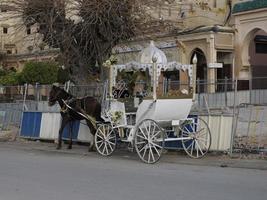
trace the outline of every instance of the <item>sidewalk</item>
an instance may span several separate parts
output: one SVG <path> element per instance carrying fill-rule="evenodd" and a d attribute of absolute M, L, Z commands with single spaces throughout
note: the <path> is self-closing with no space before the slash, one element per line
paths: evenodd
<path fill-rule="evenodd" d="M 203 158 L 199 159 L 192 159 L 187 156 L 183 151 L 172 151 L 168 152 L 166 151 L 159 162 L 162 163 L 169 163 L 186 165 L 207 166 L 222 167 L 239 168 L 252 169 L 267 170 L 267 161 L 266 157 L 261 159 L 245 158 L 231 158 L 227 155 L 214 155 L 210 154 Z M 63 145 L 62 150 L 56 150 L 56 146 L 54 143 L 42 142 L 38 141 L 18 140 L 20 141 L 6 142 L 0 142 L 0 152 L 1 148 L 17 150 L 26 151 L 47 153 L 48 154 L 57 154 L 79 156 L 97 157 L 102 158 L 97 152 L 88 152 L 88 147 L 85 145 L 78 145 L 74 144 L 71 150 L 66 149 L 67 145 Z M 137 162 L 141 162 L 135 152 L 130 152 L 125 149 L 120 148 L 114 152 L 114 153 L 111 157 L 118 159 L 128 159 L 133 160 Z"/>

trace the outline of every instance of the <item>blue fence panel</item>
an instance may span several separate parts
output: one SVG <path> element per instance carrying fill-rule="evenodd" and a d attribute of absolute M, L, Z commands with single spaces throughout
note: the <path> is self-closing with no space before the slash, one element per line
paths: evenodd
<path fill-rule="evenodd" d="M 41 112 L 25 112 L 24 111 L 21 125 L 21 129 L 20 136 L 24 137 L 33 138 L 39 138 L 40 134 L 40 128 L 41 124 L 42 114 Z"/>
<path fill-rule="evenodd" d="M 72 125 L 69 123 L 66 125 L 63 131 L 63 139 L 69 139 L 69 133 L 71 126 L 72 128 L 72 138 L 73 140 L 77 140 L 78 136 L 79 129 L 80 123 L 80 121 L 76 121 L 72 122 Z"/>

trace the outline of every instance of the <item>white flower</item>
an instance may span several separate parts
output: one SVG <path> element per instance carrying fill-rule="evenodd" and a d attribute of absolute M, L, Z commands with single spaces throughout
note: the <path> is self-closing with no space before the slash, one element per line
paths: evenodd
<path fill-rule="evenodd" d="M 184 89 L 180 91 L 182 92 L 180 93 L 188 95 L 189 94 L 188 90 Z"/>

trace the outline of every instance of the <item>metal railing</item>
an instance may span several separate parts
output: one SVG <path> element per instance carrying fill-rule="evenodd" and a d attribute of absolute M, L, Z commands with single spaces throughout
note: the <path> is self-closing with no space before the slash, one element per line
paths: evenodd
<path fill-rule="evenodd" d="M 195 96 L 195 102 L 193 110 L 197 112 L 203 112 L 217 110 L 229 111 L 229 113 L 233 113 L 233 109 L 238 105 L 246 103 L 247 104 L 267 105 L 267 78 L 261 77 L 263 78 L 254 78 L 245 82 L 244 81 L 230 80 L 226 78 L 222 80 L 212 81 L 206 82 L 208 81 L 198 80 L 196 82 L 196 88 L 197 92 Z M 9 124 L 17 124 L 20 120 L 22 111 L 25 110 L 29 111 L 52 112 L 59 112 L 59 106 L 49 107 L 47 102 L 51 85 L 27 85 L 29 84 L 21 86 L 0 86 L 0 112 L 2 112 L 0 123 L 6 123 L 3 121 L 10 121 Z M 157 94 L 168 97 L 171 95 L 180 95 L 185 97 L 192 92 L 189 82 L 175 81 L 164 80 L 158 84 Z M 104 83 L 94 83 L 90 85 L 83 85 L 79 86 L 69 85 L 62 86 L 72 94 L 79 97 L 87 96 L 94 96 L 101 102 L 101 97 L 104 90 Z M 147 82 L 136 82 L 137 86 L 133 96 L 141 98 L 151 93 L 151 87 L 149 87 Z M 3 116 L 5 116 L 5 120 L 3 120 Z"/>

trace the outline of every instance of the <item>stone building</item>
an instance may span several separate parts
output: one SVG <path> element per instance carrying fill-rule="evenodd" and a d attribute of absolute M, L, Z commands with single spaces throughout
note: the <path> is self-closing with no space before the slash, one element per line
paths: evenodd
<path fill-rule="evenodd" d="M 8 68 L 12 67 L 20 70 L 25 62 L 32 60 L 36 61 L 45 60 L 49 60 L 57 55 L 58 51 L 54 49 L 50 49 L 42 42 L 41 37 L 38 33 L 38 26 L 27 27 L 23 24 L 22 20 L 10 5 L 7 0 L 1 0 L 0 3 L 0 50 L 1 58 L 0 63 L 3 67 Z"/>
<path fill-rule="evenodd" d="M 197 54 L 198 59 L 197 70 L 197 79 L 204 83 L 197 89 L 201 92 L 215 92 L 221 89 L 217 84 L 228 79 L 238 79 L 238 89 L 249 89 L 249 79 L 256 78 L 252 82 L 252 87 L 257 88 L 262 88 L 265 84 L 261 84 L 266 81 L 257 77 L 267 77 L 266 56 L 265 57 L 267 41 L 266 35 L 267 19 L 267 2 L 260 0 L 245 1 L 237 0 L 206 0 L 202 1 L 192 0 L 191 1 L 167 1 L 171 3 L 161 7 L 161 9 L 157 10 L 154 15 L 163 20 L 174 22 L 173 25 L 177 27 L 175 32 L 160 35 L 153 38 L 156 44 L 167 56 L 168 61 L 175 61 L 187 64 L 191 63 L 194 54 Z M 122 44 L 114 49 L 121 62 L 126 62 L 130 60 L 138 60 L 138 53 L 150 42 L 140 40 L 136 40 L 130 43 Z M 187 82 L 187 78 L 185 74 L 179 73 L 179 80 Z M 172 4 L 178 4 L 182 5 L 178 7 Z"/>
<path fill-rule="evenodd" d="M 203 82 L 212 84 L 209 86 L 203 84 L 199 90 L 209 92 L 215 92 L 217 89 L 213 83 L 219 80 L 227 78 L 232 80 L 234 77 L 233 63 L 234 55 L 234 28 L 227 26 L 231 16 L 232 6 L 231 2 L 227 0 L 213 0 L 199 1 L 170 1 L 168 2 L 173 2 L 154 13 L 158 13 L 158 18 L 172 22 L 176 26 L 176 30 L 159 36 L 154 36 L 155 43 L 167 56 L 169 62 L 174 61 L 186 64 L 192 63 L 193 55 L 197 54 L 198 59 L 197 68 L 197 78 Z M 122 44 L 115 48 L 114 52 L 118 55 L 120 62 L 126 62 L 130 60 L 138 60 L 138 53 L 150 42 L 139 40 L 141 41 L 136 40 L 131 43 Z M 179 73 L 178 79 L 186 83 L 188 78 L 184 73 Z M 181 3 L 182 6 L 176 7 L 172 4 L 178 4 Z M 175 10 L 171 10 L 174 8 L 178 8 Z"/>
<path fill-rule="evenodd" d="M 235 69 L 234 67 L 235 76 L 243 83 L 242 88 L 247 88 L 251 87 L 256 89 L 259 88 L 267 88 L 267 22 L 267 1 L 259 0 L 255 0 L 251 1 L 247 1 L 238 3 L 234 6 L 232 20 L 231 24 L 235 30 Z M 249 85 L 249 80 L 252 80 Z"/>

